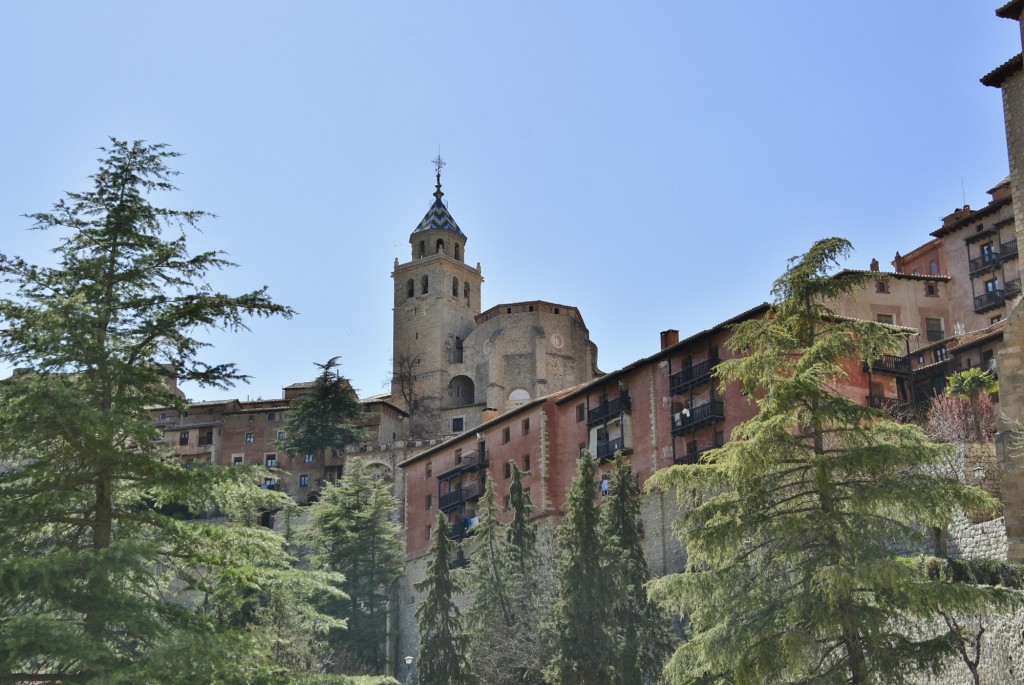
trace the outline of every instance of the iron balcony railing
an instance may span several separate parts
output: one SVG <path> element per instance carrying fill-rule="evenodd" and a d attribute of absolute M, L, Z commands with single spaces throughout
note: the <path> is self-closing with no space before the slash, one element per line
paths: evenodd
<path fill-rule="evenodd" d="M 892 375 L 907 375 L 911 373 L 912 368 L 909 356 L 881 355 L 879 358 L 875 359 L 871 366 L 871 371 L 877 373 L 884 373 Z M 865 362 L 863 370 L 867 371 L 867 365 Z"/>
<path fill-rule="evenodd" d="M 1002 243 L 1000 247 L 1000 255 L 1003 260 L 1010 259 L 1018 256 L 1018 247 L 1017 240 L 1014 239 L 1006 243 Z"/>
<path fill-rule="evenodd" d="M 945 337 L 944 331 L 940 329 L 926 329 L 926 337 L 929 342 L 933 342 L 941 340 Z"/>
<path fill-rule="evenodd" d="M 988 269 L 993 268 L 999 263 L 1000 254 L 996 252 L 989 252 L 979 257 L 969 260 L 969 270 L 971 277 Z"/>
<path fill-rule="evenodd" d="M 616 398 L 602 402 L 598 407 L 589 410 L 588 415 L 588 424 L 593 425 L 601 422 L 610 417 L 631 409 L 631 403 L 629 393 L 622 393 Z"/>
<path fill-rule="evenodd" d="M 720 401 L 711 401 L 703 404 L 672 413 L 672 425 L 673 433 L 680 433 L 693 430 L 703 425 L 725 419 L 724 402 Z"/>
<path fill-rule="evenodd" d="M 482 453 L 475 451 L 462 454 L 459 462 L 452 467 L 442 472 L 437 475 L 438 480 L 446 480 L 455 477 L 461 473 L 478 469 L 478 468 L 487 466 L 488 462 L 488 454 L 486 450 Z"/>
<path fill-rule="evenodd" d="M 466 501 L 478 498 L 483 494 L 483 483 L 480 481 L 476 481 L 464 486 L 440 495 L 439 500 L 439 508 L 442 510 L 448 510 L 453 508 Z"/>
<path fill-rule="evenodd" d="M 688 443 L 685 454 L 677 455 L 674 459 L 674 464 L 692 465 L 700 462 L 704 454 L 714 449 L 722 447 L 724 442 L 716 439 L 713 443 L 704 445 L 699 445 L 696 441 Z"/>
<path fill-rule="evenodd" d="M 605 461 L 610 459 L 614 456 L 615 452 L 622 450 L 624 447 L 624 438 L 620 437 L 597 443 L 596 448 L 596 458 L 600 461 Z"/>
<path fill-rule="evenodd" d="M 989 290 L 974 298 L 974 310 L 978 313 L 997 306 L 1002 305 L 1005 300 L 1005 294 L 1003 289 Z"/>
<path fill-rule="evenodd" d="M 1005 286 L 1005 297 L 1008 299 L 1016 296 L 1020 294 L 1022 289 L 1021 278 L 1019 278 L 1008 281 Z"/>
<path fill-rule="evenodd" d="M 708 382 L 711 380 L 711 374 L 720 361 L 717 357 L 712 357 L 693 365 L 685 368 L 675 373 L 670 376 L 670 392 L 673 394 L 678 394 Z"/>

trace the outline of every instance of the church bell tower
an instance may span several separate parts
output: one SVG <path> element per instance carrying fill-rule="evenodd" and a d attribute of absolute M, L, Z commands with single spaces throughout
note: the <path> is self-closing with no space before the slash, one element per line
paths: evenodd
<path fill-rule="evenodd" d="M 441 170 L 445 164 L 439 155 L 435 160 L 436 182 L 433 202 L 424 217 L 410 235 L 411 260 L 401 264 L 396 257 L 392 275 L 394 288 L 392 399 L 410 414 L 410 431 L 413 438 L 432 438 L 459 431 L 448 424 L 451 407 L 474 405 L 478 400 L 472 372 L 464 355 L 463 344 L 476 325 L 475 318 L 480 312 L 482 275 L 479 263 L 474 268 L 466 264 L 466 244 L 468 239 L 450 214 L 441 189 Z"/>

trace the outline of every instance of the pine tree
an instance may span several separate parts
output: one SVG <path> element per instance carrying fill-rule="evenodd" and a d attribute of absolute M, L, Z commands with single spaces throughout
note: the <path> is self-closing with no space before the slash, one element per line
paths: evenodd
<path fill-rule="evenodd" d="M 640 495 L 630 463 L 620 453 L 616 453 L 609 491 L 601 510 L 599 530 L 606 555 L 607 573 L 612 580 L 613 590 L 612 598 L 614 623 L 620 633 L 619 650 L 616 656 L 616 681 L 622 685 L 655 681 L 662 670 L 666 659 L 671 654 L 673 643 L 669 618 L 659 606 L 649 599 L 646 587 L 651 578 L 642 547 L 638 527 L 640 520 Z"/>
<path fill-rule="evenodd" d="M 556 571 L 556 597 L 548 632 L 553 644 L 554 654 L 544 674 L 546 681 L 552 685 L 610 685 L 619 682 L 614 656 L 619 648 L 619 635 L 613 622 L 613 593 L 617 590 L 612 584 L 603 562 L 605 542 L 598 533 L 599 510 L 595 501 L 597 486 L 597 464 L 588 453 L 578 460 L 578 471 L 567 494 L 567 511 L 558 530 L 558 555 Z"/>
<path fill-rule="evenodd" d="M 335 357 L 322 364 L 316 363 L 320 371 L 308 392 L 294 401 L 288 411 L 286 437 L 282 442 L 282 449 L 292 457 L 311 454 L 318 458 L 322 466 L 328 457 L 341 455 L 345 447 L 358 441 L 362 434 L 357 425 L 362 413 L 361 406 L 355 391 L 348 380 L 337 371 L 339 357 Z"/>
<path fill-rule="evenodd" d="M 233 524 L 218 526 L 196 523 L 188 517 L 216 507 L 226 511 L 244 499 L 276 507 L 281 495 L 258 489 L 254 469 L 180 468 L 151 421 L 152 406 L 185 406 L 171 388 L 171 377 L 221 387 L 245 378 L 232 364 L 208 365 L 198 358 L 205 344 L 194 335 L 197 329 L 245 330 L 246 316 L 291 316 L 289 309 L 273 302 L 263 289 L 236 296 L 215 292 L 206 281 L 209 273 L 230 265 L 219 252 L 189 253 L 186 234 L 205 214 L 157 207 L 148 198 L 174 189 L 168 160 L 177 155 L 163 146 L 112 139 L 93 178 L 93 190 L 68 194 L 48 212 L 31 215 L 37 229 L 67 231 L 54 250 L 55 266 L 35 266 L 20 258 L 0 255 L 0 280 L 10 285 L 9 295 L 0 299 L 0 361 L 25 371 L 0 385 L 0 449 L 5 465 L 0 482 L 0 681 L 149 682 L 165 663 L 180 663 L 183 670 L 165 674 L 160 683 L 191 682 L 185 668 L 217 676 L 225 683 L 258 683 L 285 676 L 264 637 L 282 617 L 269 611 L 282 588 L 272 582 L 289 575 L 299 615 L 299 594 L 337 594 L 334 577 L 295 571 L 278 535 Z M 241 619 L 237 610 L 251 597 L 264 599 L 264 612 Z"/>
<path fill-rule="evenodd" d="M 513 513 L 512 521 L 506 525 L 500 524 L 493 481 L 489 481 L 478 510 L 479 520 L 468 543 L 470 561 L 467 590 L 474 598 L 466 614 L 469 628 L 470 656 L 476 673 L 481 681 L 498 685 L 518 685 L 542 682 L 542 672 L 546 659 L 547 646 L 540 629 L 549 614 L 550 596 L 541 577 L 544 573 L 536 552 L 536 529 L 529 520 L 530 506 L 522 485 L 522 474 L 513 462 L 509 495 L 509 507 Z"/>
<path fill-rule="evenodd" d="M 388 637 L 387 609 L 390 583 L 403 572 L 400 526 L 392 520 L 399 504 L 388 483 L 371 477 L 361 459 L 352 458 L 348 472 L 337 485 L 328 485 L 320 498 L 311 508 L 310 545 L 313 551 L 312 559 L 316 567 L 344 574 L 343 586 L 348 597 L 336 613 L 347 620 L 347 630 L 335 633 L 333 637 L 338 646 L 339 660 L 346 673 L 383 673 L 386 663 L 385 647 Z"/>
<path fill-rule="evenodd" d="M 454 599 L 457 589 L 450 567 L 453 557 L 452 551 L 455 545 L 449 538 L 451 529 L 445 514 L 439 511 L 432 545 L 433 557 L 428 568 L 426 578 L 415 586 L 416 590 L 426 594 L 416 612 L 420 638 L 418 655 L 420 685 L 471 685 L 476 682 L 466 652 L 467 637 L 463 631 L 460 613 Z"/>
<path fill-rule="evenodd" d="M 895 556 L 893 542 L 914 544 L 929 526 L 946 526 L 960 509 L 990 509 L 994 502 L 980 491 L 939 475 L 933 465 L 943 460 L 942 447 L 930 443 L 918 427 L 899 423 L 845 396 L 839 389 L 849 370 L 884 353 L 897 353 L 902 340 L 888 326 L 834 317 L 826 303 L 864 286 L 864 277 L 856 272 L 828 273 L 850 250 L 849 242 L 835 238 L 818 241 L 774 283 L 775 305 L 766 317 L 737 325 L 728 346 L 742 356 L 723 362 L 717 370 L 718 383 L 738 382 L 759 407 L 759 414 L 734 429 L 729 443 L 708 455 L 708 464 L 673 468 L 655 475 L 653 486 L 676 489 L 684 513 L 678 525 L 688 553 L 688 572 L 655 581 L 655 596 L 690 618 L 693 636 L 677 650 L 667 669 L 673 683 L 711 682 L 718 676 L 731 683 L 901 683 L 918 668 L 937 669 L 954 644 L 945 634 L 926 639 L 915 635 L 914 627 L 950 611 L 963 615 L 1001 598 L 997 590 L 926 581 Z"/>

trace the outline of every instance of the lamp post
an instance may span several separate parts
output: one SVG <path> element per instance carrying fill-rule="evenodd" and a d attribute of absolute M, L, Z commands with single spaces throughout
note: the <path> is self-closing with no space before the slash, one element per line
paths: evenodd
<path fill-rule="evenodd" d="M 414 676 L 414 667 L 413 669 L 414 656 L 408 655 L 403 658 L 407 668 L 406 680 L 404 681 L 406 685 L 413 685 L 417 682 Z"/>

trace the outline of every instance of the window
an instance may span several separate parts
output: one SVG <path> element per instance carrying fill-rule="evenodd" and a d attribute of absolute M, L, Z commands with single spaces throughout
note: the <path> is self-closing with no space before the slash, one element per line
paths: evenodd
<path fill-rule="evenodd" d="M 286 435 L 285 431 L 281 430 L 277 432 L 277 440 L 284 440 Z"/>
<path fill-rule="evenodd" d="M 425 508 L 429 511 L 432 507 L 432 494 L 427 494 L 425 498 Z"/>
<path fill-rule="evenodd" d="M 919 268 L 914 268 L 912 272 L 913 275 L 921 275 L 921 269 Z"/>
<path fill-rule="evenodd" d="M 505 427 L 502 431 L 502 444 L 508 444 L 510 441 L 510 427 Z"/>
<path fill-rule="evenodd" d="M 427 525 L 425 528 L 425 540 L 431 540 L 432 534 L 431 526 Z"/>
<path fill-rule="evenodd" d="M 272 478 L 265 478 L 264 480 L 263 489 L 276 490 L 276 479 Z"/>
<path fill-rule="evenodd" d="M 583 457 L 586 449 L 586 444 L 584 443 L 579 443 L 578 448 L 578 452 L 580 457 Z"/>
<path fill-rule="evenodd" d="M 583 403 L 581 403 L 576 406 L 576 422 L 583 422 L 586 417 L 585 407 Z"/>
<path fill-rule="evenodd" d="M 299 487 L 308 487 L 309 483 L 309 474 L 300 474 L 299 479 Z"/>
<path fill-rule="evenodd" d="M 429 280 L 428 275 L 423 275 L 421 278 L 421 294 L 427 294 L 429 286 Z"/>
<path fill-rule="evenodd" d="M 309 463 L 313 463 L 314 461 L 314 455 L 311 453 L 309 453 L 304 455 L 304 462 L 308 464 Z"/>
<path fill-rule="evenodd" d="M 878 280 L 880 281 L 876 281 L 876 293 L 888 293 L 889 291 L 887 282 L 883 280 Z"/>
<path fill-rule="evenodd" d="M 421 240 L 420 242 L 419 240 L 419 257 L 421 258 L 425 256 L 425 241 Z"/>
<path fill-rule="evenodd" d="M 937 258 L 932 258 L 929 263 L 929 274 L 939 274 L 939 266 Z"/>
<path fill-rule="evenodd" d="M 159 419 L 162 420 L 166 420 L 168 416 L 167 412 L 161 412 L 159 416 Z"/>
<path fill-rule="evenodd" d="M 275 412 L 268 412 L 267 417 L 267 421 L 269 422 L 273 422 L 277 420 L 277 413 Z"/>
<path fill-rule="evenodd" d="M 200 433 L 198 436 L 197 445 L 200 446 L 213 445 L 213 431 L 209 430 L 204 433 Z"/>
<path fill-rule="evenodd" d="M 452 283 L 452 296 L 457 298 L 459 294 L 458 279 L 453 276 Z"/>
<path fill-rule="evenodd" d="M 927 283 L 925 286 L 925 295 L 930 297 L 934 297 L 938 296 L 937 285 L 933 283 Z"/>
<path fill-rule="evenodd" d="M 893 314 L 877 313 L 876 318 L 878 323 L 892 325 L 895 323 Z"/>
<path fill-rule="evenodd" d="M 184 431 L 179 433 L 179 446 L 187 446 L 189 443 L 189 431 Z"/>
<path fill-rule="evenodd" d="M 464 431 L 464 417 L 456 417 L 452 419 L 452 433 L 459 433 Z"/>
<path fill-rule="evenodd" d="M 254 433 L 250 432 L 246 432 L 248 433 L 245 433 L 245 442 L 250 444 L 254 442 Z"/>
<path fill-rule="evenodd" d="M 464 344 L 462 338 L 456 335 L 453 357 L 453 363 L 463 363 L 464 355 Z"/>
<path fill-rule="evenodd" d="M 463 292 L 463 296 L 467 303 L 470 299 L 470 287 L 468 282 L 464 282 Z"/>
<path fill-rule="evenodd" d="M 268 454 L 265 458 L 265 466 L 268 468 L 277 468 L 277 463 L 276 454 Z"/>
<path fill-rule="evenodd" d="M 528 435 L 530 431 L 530 422 L 529 418 L 522 419 L 521 425 L 522 435 Z"/>
<path fill-rule="evenodd" d="M 523 460 L 524 464 L 524 471 L 531 471 L 531 458 L 529 454 L 525 455 Z"/>
<path fill-rule="evenodd" d="M 461 246 L 457 243 L 455 243 L 454 248 L 454 255 L 455 259 L 461 261 L 462 257 L 461 256 Z"/>
<path fill-rule="evenodd" d="M 947 351 L 945 347 L 941 347 L 933 351 L 934 357 L 935 362 L 945 361 L 947 358 Z"/>
<path fill-rule="evenodd" d="M 233 459 L 233 464 L 234 466 L 238 466 L 243 465 L 245 459 L 241 456 L 234 456 Z"/>
<path fill-rule="evenodd" d="M 432 474 L 432 462 L 427 462 L 425 466 L 425 472 L 427 477 L 430 477 Z"/>
<path fill-rule="evenodd" d="M 438 239 L 435 244 L 435 254 L 439 254 L 443 253 L 444 249 L 444 243 L 443 239 Z"/>
<path fill-rule="evenodd" d="M 513 462 L 510 461 L 505 463 L 504 468 L 504 479 L 511 479 L 512 465 Z"/>
<path fill-rule="evenodd" d="M 937 341 L 943 339 L 944 333 L 942 320 L 937 318 L 926 318 L 925 321 L 926 332 L 928 341 Z"/>
<path fill-rule="evenodd" d="M 999 288 L 999 283 L 998 278 L 994 278 L 984 282 L 986 292 L 996 292 Z"/>
<path fill-rule="evenodd" d="M 407 282 L 407 298 L 412 298 L 415 294 L 415 285 L 413 279 L 409 279 Z"/>

